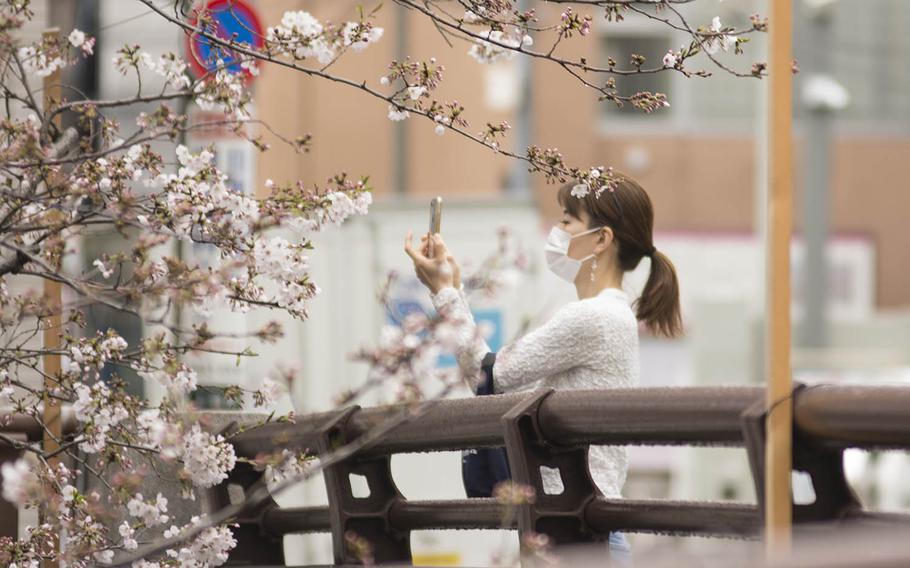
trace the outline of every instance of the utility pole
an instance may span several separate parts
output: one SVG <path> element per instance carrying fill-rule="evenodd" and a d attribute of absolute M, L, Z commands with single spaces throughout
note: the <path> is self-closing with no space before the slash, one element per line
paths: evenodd
<path fill-rule="evenodd" d="M 845 107 L 848 101 L 847 91 L 830 77 L 831 61 L 830 25 L 834 0 L 812 0 L 803 2 L 807 15 L 803 60 L 807 74 L 802 82 L 801 101 L 807 110 L 805 121 L 805 149 L 802 229 L 804 244 L 804 315 L 800 332 L 800 343 L 802 347 L 821 348 L 828 344 L 827 308 L 829 300 L 827 249 L 826 245 L 830 231 L 830 180 L 833 112 Z"/>
<path fill-rule="evenodd" d="M 409 189 L 410 180 L 409 171 L 409 161 L 407 157 L 409 142 L 409 121 L 400 121 L 392 124 L 393 134 L 393 162 L 392 166 L 394 189 L 399 196 L 404 196 Z M 401 61 L 406 57 L 409 47 L 409 22 L 410 10 L 404 6 L 399 5 L 395 7 L 396 36 L 395 51 L 396 60 Z"/>
<path fill-rule="evenodd" d="M 767 290 L 767 353 L 766 426 L 764 498 L 764 513 L 766 546 L 770 554 L 787 554 L 791 545 L 792 508 L 791 491 L 792 456 L 792 408 L 790 247 L 793 219 L 792 54 L 792 28 L 793 6 L 790 0 L 772 0 L 770 4 L 769 53 L 769 158 Z"/>
<path fill-rule="evenodd" d="M 515 146 L 513 150 L 517 155 L 524 155 L 533 138 L 533 110 L 532 59 L 520 53 L 515 63 L 518 67 L 518 76 L 519 100 L 515 123 L 513 130 L 513 138 Z M 531 177 L 526 164 L 522 161 L 514 160 L 512 164 L 512 169 L 508 177 L 506 193 L 515 196 L 526 196 L 530 193 Z M 516 9 L 523 12 L 528 10 L 529 0 L 519 0 Z"/>

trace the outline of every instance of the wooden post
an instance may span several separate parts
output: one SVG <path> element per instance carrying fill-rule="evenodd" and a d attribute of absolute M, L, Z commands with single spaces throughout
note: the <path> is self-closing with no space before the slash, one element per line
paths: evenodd
<path fill-rule="evenodd" d="M 43 420 L 45 428 L 43 436 L 42 449 L 45 454 L 59 450 L 59 442 L 62 438 L 61 405 L 47 394 L 57 386 L 54 378 L 61 372 L 61 358 L 59 354 L 46 353 L 43 357 L 44 387 L 45 393 L 43 401 Z M 45 278 L 43 283 L 45 301 L 54 311 L 45 321 L 46 326 L 43 331 L 43 345 L 45 351 L 59 350 L 61 346 L 62 316 L 62 288 L 59 282 Z M 55 103 L 59 103 L 62 91 L 61 86 L 61 73 L 58 69 L 43 79 L 42 99 L 44 112 L 48 113 Z M 45 39 L 59 36 L 59 29 L 51 28 L 42 33 Z M 53 513 L 44 505 L 39 512 L 45 518 Z M 59 456 L 48 460 L 48 466 L 55 467 L 59 462 Z M 57 216 L 50 211 L 48 217 L 50 223 L 57 223 Z M 53 121 L 59 132 L 61 125 L 60 114 Z M 45 568 L 55 567 L 58 563 L 51 561 L 44 561 Z M 58 548 L 58 543 L 54 542 L 54 548 Z"/>
<path fill-rule="evenodd" d="M 765 492 L 765 533 L 768 553 L 786 553 L 790 548 L 792 515 L 791 482 L 792 458 L 792 421 L 791 332 L 790 305 L 791 299 L 790 248 L 793 215 L 792 64 L 792 4 L 790 0 L 771 0 L 769 19 L 769 165 L 767 282 L 768 304 L 766 333 L 768 382 L 767 395 L 768 414 L 767 418 Z"/>
<path fill-rule="evenodd" d="M 60 406 L 45 396 L 44 403 L 44 422 L 47 429 L 44 434 L 43 443 L 43 452 L 52 452 L 59 448 L 57 441 L 61 439 L 62 431 L 60 416 Z M 60 70 L 58 69 L 43 79 L 43 108 L 46 113 L 53 107 L 53 101 L 59 102 L 62 91 L 60 86 L 61 76 Z M 60 339 L 62 315 L 62 311 L 58 310 L 47 319 L 47 326 L 43 331 L 44 350 L 57 350 L 61 347 Z M 61 371 L 61 357 L 56 354 L 45 354 L 43 361 L 43 371 L 45 375 L 44 386 L 46 393 L 55 387 L 55 382 L 50 379 Z M 62 306 L 62 290 L 60 282 L 48 279 L 44 279 L 44 294 L 47 304 L 58 308 Z M 45 39 L 59 35 L 59 31 L 55 28 L 44 32 Z M 59 130 L 61 123 L 59 114 L 54 120 L 55 125 Z"/>

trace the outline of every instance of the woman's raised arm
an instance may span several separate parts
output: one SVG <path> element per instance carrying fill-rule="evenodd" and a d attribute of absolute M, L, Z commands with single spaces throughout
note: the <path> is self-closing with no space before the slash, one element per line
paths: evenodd
<path fill-rule="evenodd" d="M 605 318 L 583 302 L 573 302 L 558 310 L 551 319 L 538 328 L 508 345 L 499 352 L 493 370 L 494 387 L 497 393 L 511 391 L 576 366 L 583 365 L 591 361 L 598 337 L 604 333 Z M 481 377 L 480 371 L 482 358 L 490 349 L 478 332 L 476 324 L 464 299 L 454 288 L 448 287 L 441 290 L 431 299 L 438 312 L 455 326 L 456 356 L 461 371 L 474 388 Z"/>

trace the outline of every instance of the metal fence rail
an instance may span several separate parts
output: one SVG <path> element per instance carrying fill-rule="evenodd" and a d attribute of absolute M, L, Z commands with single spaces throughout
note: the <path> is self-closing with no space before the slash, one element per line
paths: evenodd
<path fill-rule="evenodd" d="M 324 470 L 329 506 L 281 509 L 273 503 L 240 522 L 241 542 L 231 561 L 236 564 L 281 564 L 280 537 L 289 533 L 332 532 L 336 564 L 357 563 L 357 557 L 346 546 L 345 534 L 352 531 L 369 542 L 377 563 L 410 563 L 410 531 L 434 529 L 510 529 L 547 534 L 556 545 L 603 540 L 611 531 L 641 532 L 754 539 L 760 536 L 764 445 L 764 389 L 755 387 L 693 387 L 579 391 L 545 391 L 424 403 L 416 415 L 348 459 Z M 794 389 L 794 467 L 810 474 L 817 500 L 810 505 L 794 505 L 794 521 L 817 527 L 817 522 L 908 524 L 910 515 L 865 513 L 843 475 L 842 450 L 848 447 L 875 448 L 910 448 L 910 389 L 901 387 L 860 387 L 818 385 Z M 603 499 L 595 487 L 587 470 L 586 451 L 590 444 L 720 446 L 746 447 L 759 501 L 759 506 L 712 502 Z M 510 510 L 493 499 L 409 501 L 398 490 L 391 475 L 390 456 L 397 453 L 441 451 L 506 446 L 514 480 L 534 487 L 537 500 Z M 403 406 L 343 410 L 297 418 L 296 424 L 273 424 L 237 435 L 232 441 L 238 454 L 249 458 L 274 448 L 308 449 L 319 454 L 356 439 L 403 410 Z M 565 488 L 561 495 L 544 494 L 539 466 L 558 467 Z M 353 497 L 350 474 L 365 476 L 371 493 L 365 499 Z M 226 482 L 248 488 L 262 481 L 254 471 L 240 472 Z M 220 491 L 222 505 L 226 504 L 227 490 Z"/>
<path fill-rule="evenodd" d="M 356 563 L 355 553 L 347 548 L 345 534 L 352 531 L 369 542 L 377 564 L 410 564 L 410 531 L 441 529 L 510 529 L 547 534 L 556 545 L 600 541 L 613 531 L 758 539 L 762 526 L 765 390 L 754 387 L 693 387 L 554 392 L 549 390 L 468 399 L 433 401 L 422 404 L 414 415 L 360 451 L 324 470 L 329 506 L 282 509 L 272 502 L 242 514 L 235 529 L 238 545 L 228 562 L 233 565 L 284 565 L 281 537 L 292 533 L 331 532 L 337 565 Z M 910 515 L 865 512 L 843 475 L 842 453 L 845 448 L 910 448 L 910 387 L 814 385 L 794 389 L 794 468 L 809 473 L 816 496 L 815 503 L 793 506 L 794 522 L 817 532 L 819 527 L 910 525 Z M 680 501 L 605 499 L 599 494 L 587 470 L 586 450 L 590 444 L 720 446 L 744 447 L 750 460 L 759 505 Z M 397 489 L 389 467 L 392 454 L 506 446 L 514 481 L 532 486 L 538 495 L 534 502 L 510 509 L 493 499 L 409 501 Z M 268 424 L 231 437 L 238 456 L 251 458 L 275 449 L 304 449 L 322 455 L 371 431 L 406 409 L 401 406 L 354 408 L 296 418 L 295 423 Z M 223 484 L 210 491 L 209 505 L 218 508 L 229 505 L 240 494 L 263 484 L 262 473 L 241 462 Z M 40 427 L 31 417 L 14 416 L 0 425 L 2 433 L 33 441 L 40 439 Z M 565 490 L 557 496 L 543 493 L 539 467 L 558 468 Z M 357 499 L 351 489 L 350 475 L 363 475 L 369 487 L 369 497 Z M 15 536 L 15 511 L 3 510 L 0 533 Z M 0 461 L 16 458 L 17 452 L 0 444 Z M 72 416 L 65 415 L 67 432 L 73 429 Z"/>

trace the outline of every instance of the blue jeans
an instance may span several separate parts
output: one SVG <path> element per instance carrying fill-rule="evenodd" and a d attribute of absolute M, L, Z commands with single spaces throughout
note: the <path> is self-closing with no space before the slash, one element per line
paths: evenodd
<path fill-rule="evenodd" d="M 610 555 L 610 566 L 618 568 L 632 568 L 632 560 L 631 547 L 623 533 L 617 532 L 610 532 L 608 543 Z"/>

